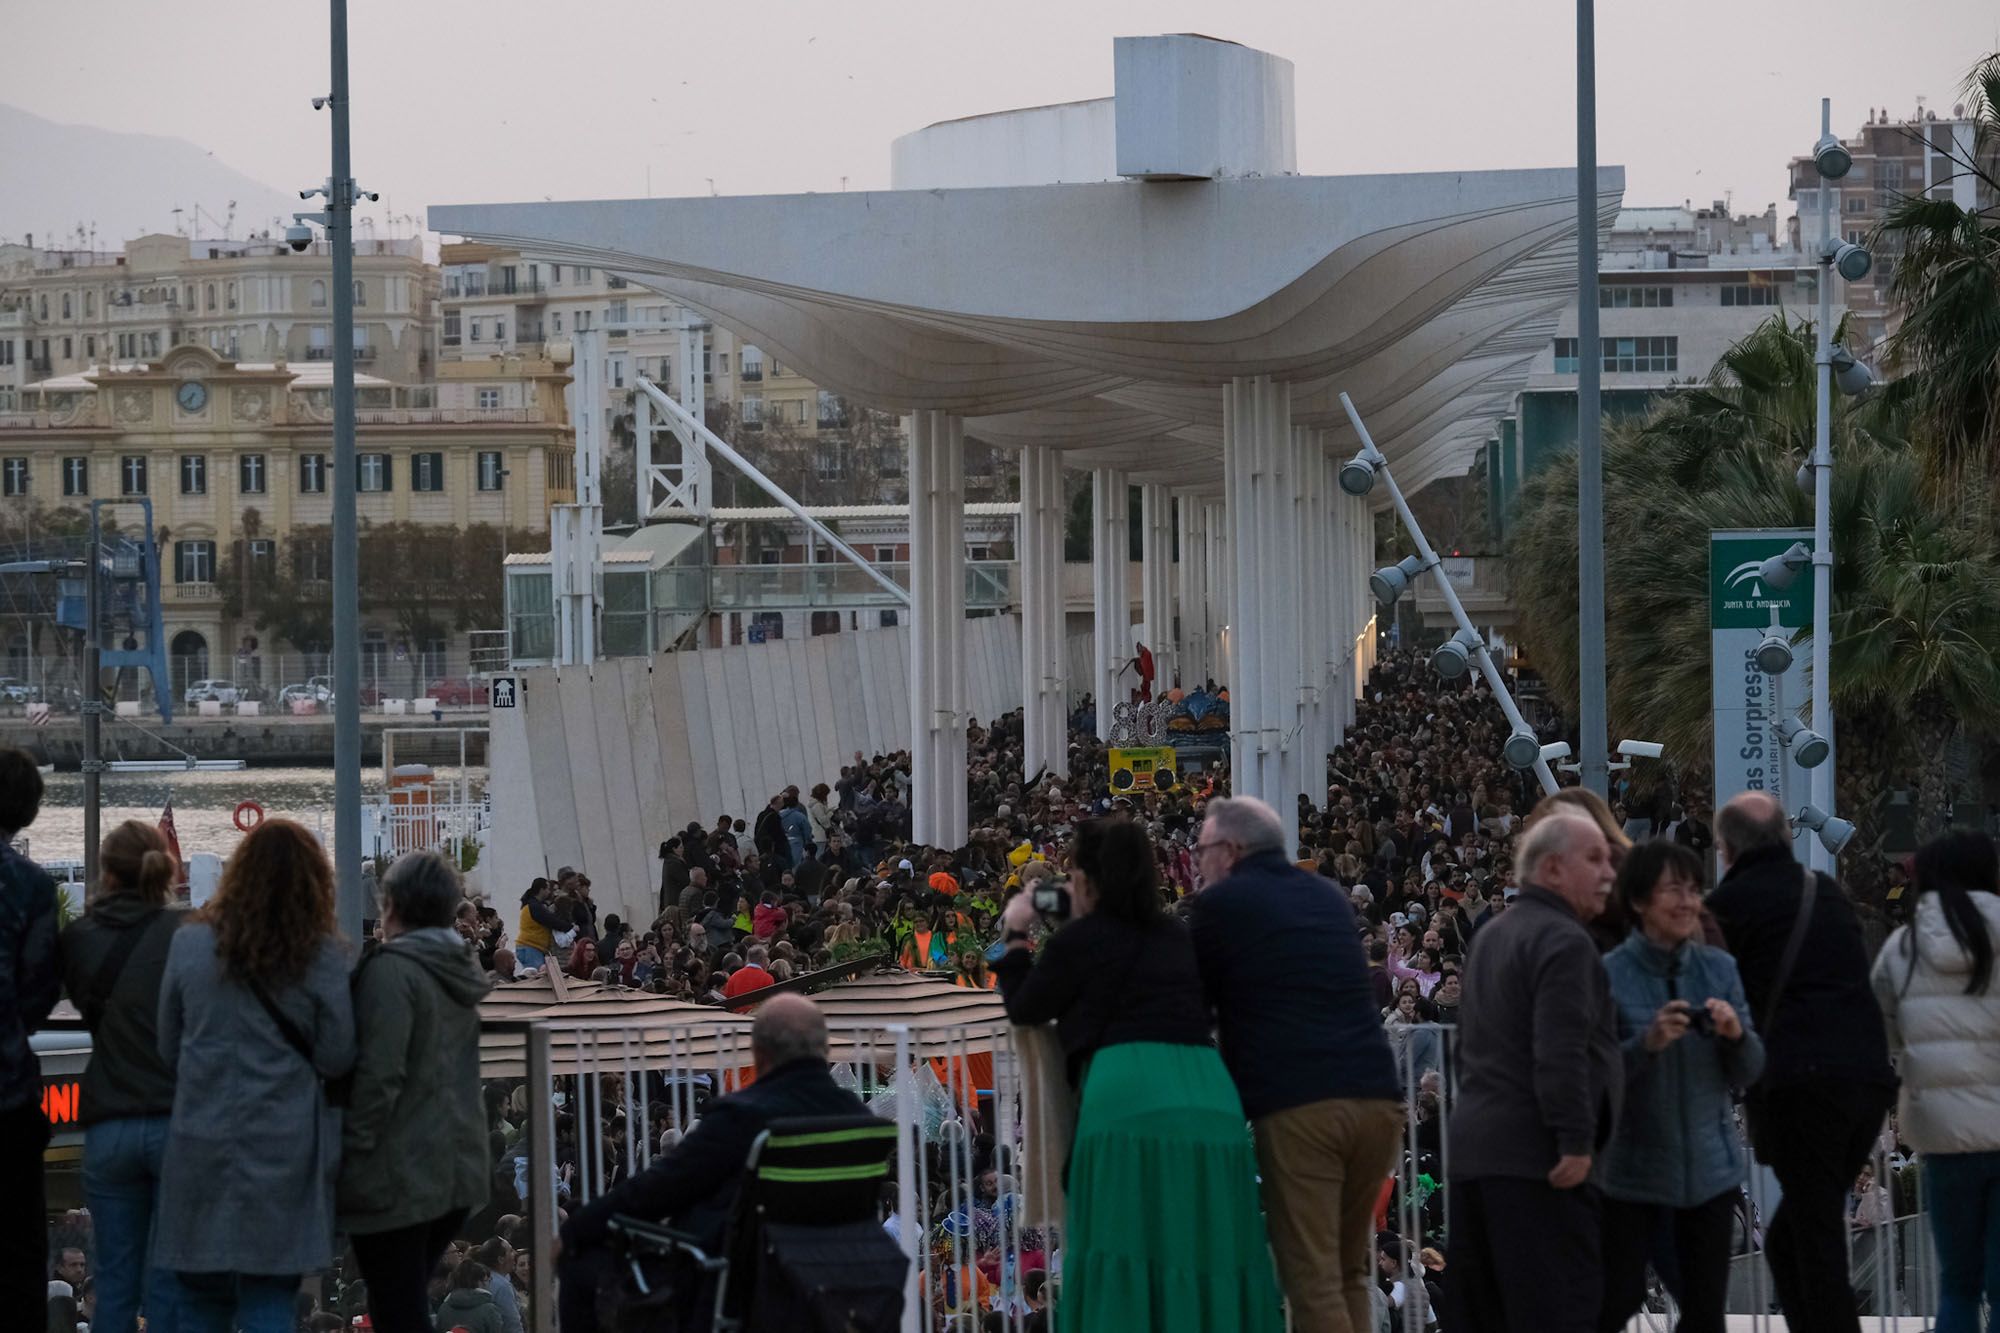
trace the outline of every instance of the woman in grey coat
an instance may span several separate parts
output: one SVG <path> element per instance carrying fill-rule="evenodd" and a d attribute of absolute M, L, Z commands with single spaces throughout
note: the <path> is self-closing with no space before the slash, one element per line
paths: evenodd
<path fill-rule="evenodd" d="M 161 1055 L 177 1077 L 156 1222 L 153 1262 L 179 1278 L 180 1333 L 290 1333 L 300 1277 L 332 1263 L 334 1188 L 340 1149 L 340 1113 L 328 1104 L 321 1082 L 347 1074 L 356 1056 L 346 951 L 335 932 L 333 876 L 324 852 L 311 834 L 294 822 L 274 819 L 257 826 L 231 856 L 213 902 L 173 938 L 162 987 L 158 1025 Z"/>
<path fill-rule="evenodd" d="M 1695 852 L 1676 843 L 1655 839 L 1632 847 L 1622 864 L 1613 890 L 1634 930 L 1603 959 L 1616 1008 L 1626 1074 L 1625 1107 L 1601 1162 L 1603 1297 L 1598 1329 L 1623 1330 L 1644 1301 L 1646 1264 L 1651 1263 L 1681 1307 L 1680 1333 L 1723 1333 L 1734 1212 L 1747 1165 L 1734 1114 L 1732 1089 L 1749 1087 L 1763 1072 L 1763 1050 L 1733 957 L 1701 942 L 1702 862 Z"/>
<path fill-rule="evenodd" d="M 349 1234 L 367 1285 L 370 1320 L 377 1333 L 428 1333 L 433 1312 L 427 1296 L 433 1269 L 471 1210 L 487 1203 L 491 1193 L 487 1119 L 480 1084 L 478 1002 L 492 989 L 452 922 L 463 897 L 459 873 L 436 852 L 400 856 L 382 879 L 382 946 L 358 971 L 353 990 L 360 1051 L 345 1123 L 338 1195 L 340 1226 Z"/>

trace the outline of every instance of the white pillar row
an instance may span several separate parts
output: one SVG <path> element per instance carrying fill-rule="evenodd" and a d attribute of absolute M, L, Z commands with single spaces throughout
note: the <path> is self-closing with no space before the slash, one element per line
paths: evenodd
<path fill-rule="evenodd" d="M 1140 487 L 1142 512 L 1142 613 L 1145 627 L 1141 637 L 1154 656 L 1156 693 L 1163 693 L 1173 685 L 1180 671 L 1174 602 L 1174 500 L 1167 485 L 1150 482 Z"/>
<path fill-rule="evenodd" d="M 1180 558 L 1176 570 L 1179 622 L 1177 664 L 1182 685 L 1189 690 L 1197 687 L 1213 672 L 1210 654 L 1214 629 L 1209 584 L 1209 504 L 1205 497 L 1184 491 L 1176 497 Z"/>
<path fill-rule="evenodd" d="M 1332 577 L 1335 560 L 1331 539 L 1325 453 L 1319 431 L 1294 426 L 1292 440 L 1295 465 L 1295 513 L 1298 518 L 1297 558 L 1301 576 L 1298 581 L 1300 689 L 1300 788 L 1316 806 L 1325 804 L 1325 760 L 1329 748 L 1328 711 L 1331 693 L 1329 670 L 1333 638 Z"/>
<path fill-rule="evenodd" d="M 1297 800 L 1301 770 L 1298 751 L 1300 668 L 1297 588 L 1303 573 L 1298 562 L 1290 385 L 1259 376 L 1234 378 L 1224 390 L 1224 470 L 1232 540 L 1231 561 L 1234 574 L 1232 716 L 1232 791 L 1265 799 L 1279 813 L 1287 855 L 1295 849 L 1298 835 Z"/>
<path fill-rule="evenodd" d="M 1112 708 L 1125 696 L 1117 684 L 1121 666 L 1132 654 L 1129 590 L 1127 584 L 1129 557 L 1128 477 L 1123 470 L 1099 467 L 1092 470 L 1093 504 L 1092 556 L 1094 624 L 1093 679 L 1097 738 L 1101 741 L 1109 740 Z"/>
<path fill-rule="evenodd" d="M 1233 686 L 1235 680 L 1233 642 L 1234 577 L 1229 516 L 1226 498 L 1207 500 L 1204 505 L 1208 541 L 1205 579 L 1210 601 L 1209 675 L 1222 686 Z"/>
<path fill-rule="evenodd" d="M 1333 600 L 1333 725 L 1329 741 L 1335 745 L 1341 744 L 1352 721 L 1356 686 L 1355 661 L 1359 598 L 1365 594 L 1362 582 L 1366 575 L 1356 562 L 1353 535 L 1358 501 L 1336 487 L 1330 491 L 1333 547 L 1337 563 L 1330 576 Z M 1338 461 L 1328 458 L 1330 473 L 1337 477 Z"/>
<path fill-rule="evenodd" d="M 1057 778 L 1068 777 L 1067 706 L 1067 663 L 1062 586 L 1064 519 L 1062 469 L 1059 451 L 1046 447 L 1030 447 L 1020 450 L 1020 540 L 1018 546 L 1018 599 L 1021 607 L 1022 675 L 1024 710 L 1024 774 L 1031 779 L 1040 771 Z"/>
<path fill-rule="evenodd" d="M 966 724 L 963 647 L 965 618 L 963 427 L 960 417 L 929 410 L 913 413 L 909 429 L 911 645 L 910 685 L 913 837 L 918 844 L 957 848 L 968 838 Z"/>

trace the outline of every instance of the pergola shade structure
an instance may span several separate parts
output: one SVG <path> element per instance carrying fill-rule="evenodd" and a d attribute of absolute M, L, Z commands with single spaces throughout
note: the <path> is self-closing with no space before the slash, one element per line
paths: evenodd
<path fill-rule="evenodd" d="M 1171 486 L 1169 505 L 1203 505 L 1208 543 L 1207 607 L 1164 614 L 1169 580 L 1153 577 L 1153 638 L 1184 664 L 1205 663 L 1233 687 L 1237 789 L 1272 800 L 1291 829 L 1297 793 L 1325 794 L 1308 747 L 1333 741 L 1347 712 L 1324 701 L 1360 684 L 1354 645 L 1370 613 L 1359 589 L 1371 554 L 1354 501 L 1329 485 L 1292 489 L 1322 459 L 1355 446 L 1336 397 L 1345 390 L 1367 415 L 1377 443 L 1414 485 L 1468 464 L 1573 290 L 1575 172 L 1555 169 L 1331 177 L 1298 176 L 1290 159 L 1290 65 L 1230 43 L 1183 36 L 1117 42 L 1117 115 L 1089 119 L 1120 138 L 1098 158 L 1195 161 L 1211 139 L 1232 146 L 1228 174 L 791 196 L 465 205 L 432 209 L 432 228 L 610 269 L 699 311 L 854 402 L 930 418 L 912 440 L 976 439 L 1029 453 L 1022 466 L 1045 467 L 1043 449 L 1113 485 Z M 948 699 L 914 698 L 916 783 L 957 781 L 965 718 L 949 719 Z M 1074 103 L 933 128 L 966 143 L 1034 133 L 1040 117 L 1080 115 Z M 947 607 L 912 604 L 930 679 L 953 669 L 955 627 L 940 620 Z M 962 803 L 943 802 L 917 830 L 919 840 L 949 845 L 964 836 Z M 1623 193 L 1622 168 L 1598 172 L 1601 226 L 1608 227 Z M 1131 106 L 1179 106 L 1178 127 L 1128 125 Z M 925 497 L 937 531 L 949 532 L 949 495 Z M 1235 106 L 1256 102 L 1261 120 L 1247 129 L 1231 124 Z M 1030 703 L 1062 697 L 1039 676 L 1025 690 Z M 1122 636 L 1123 604 L 1101 640 L 1100 654 Z M 1013 148 L 995 158 L 1020 180 L 1023 156 Z M 1296 505 L 1253 491 L 1275 478 Z M 1226 679 L 1246 649 L 1256 676 Z M 1156 536 L 1174 525 L 1156 511 L 1147 526 Z M 1324 557 L 1328 567 L 1299 566 L 1301 550 Z"/>

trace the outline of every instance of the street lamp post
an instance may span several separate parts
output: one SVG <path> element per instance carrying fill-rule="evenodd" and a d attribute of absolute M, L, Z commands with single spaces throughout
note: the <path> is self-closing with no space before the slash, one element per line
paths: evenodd
<path fill-rule="evenodd" d="M 1578 408 L 1577 431 L 1579 558 L 1578 672 L 1579 677 L 1578 754 L 1581 785 L 1603 798 L 1609 796 L 1609 768 L 1605 646 L 1606 628 L 1601 420 L 1601 347 L 1599 330 L 1597 232 L 1597 162 L 1594 42 L 1594 0 L 1577 0 L 1576 44 L 1577 84 L 1577 294 Z"/>

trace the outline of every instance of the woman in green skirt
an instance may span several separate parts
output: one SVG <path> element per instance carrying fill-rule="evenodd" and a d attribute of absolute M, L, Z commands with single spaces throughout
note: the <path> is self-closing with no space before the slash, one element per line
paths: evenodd
<path fill-rule="evenodd" d="M 993 967 L 1011 1020 L 1024 1025 L 1056 1020 L 1072 1086 L 1081 1092 L 1076 1132 L 1065 1176 L 1068 1201 L 1056 1326 L 1084 1333 L 1273 1333 L 1282 1327 L 1281 1307 L 1258 1201 L 1255 1153 L 1237 1091 L 1214 1048 L 1193 947 L 1183 926 L 1163 912 L 1151 845 L 1140 827 L 1126 820 L 1084 822 L 1072 847 L 1071 917 L 1030 952 L 1030 929 L 1039 918 L 1028 893 L 1017 894 L 1002 913 L 1005 952 Z"/>

